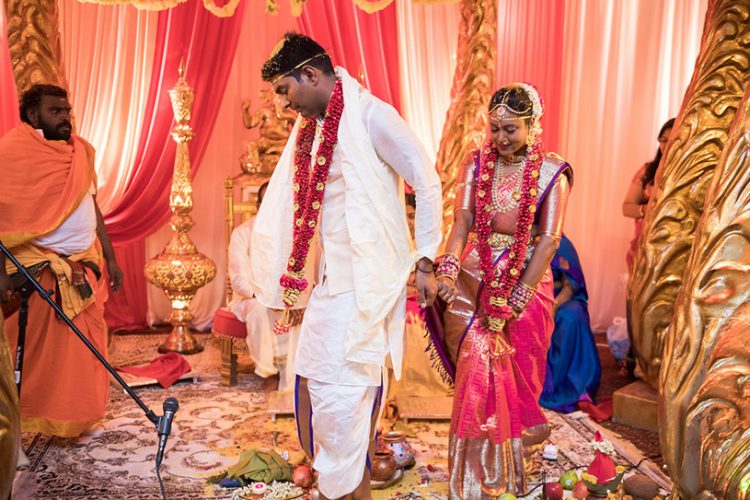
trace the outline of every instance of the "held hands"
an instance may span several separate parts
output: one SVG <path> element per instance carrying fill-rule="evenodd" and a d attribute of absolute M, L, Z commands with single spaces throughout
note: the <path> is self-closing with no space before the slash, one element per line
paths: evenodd
<path fill-rule="evenodd" d="M 415 280 L 415 284 L 418 292 L 418 305 L 423 308 L 432 305 L 437 295 L 437 284 L 434 272 L 434 267 L 431 261 L 426 258 L 422 258 L 417 264 L 417 268 Z"/>
<path fill-rule="evenodd" d="M 109 260 L 111 261 L 107 261 L 107 268 L 109 276 L 110 282 L 110 286 L 113 292 L 118 293 L 122 286 L 123 278 L 123 274 L 121 270 L 117 264 L 114 260 Z"/>
<path fill-rule="evenodd" d="M 455 282 L 446 276 L 440 276 L 437 280 L 438 292 L 438 296 L 444 301 L 449 304 L 455 300 L 457 293 Z"/>
<path fill-rule="evenodd" d="M 438 258 L 439 262 L 437 271 L 438 281 L 438 294 L 442 300 L 449 304 L 453 302 L 457 296 L 456 283 L 460 270 L 460 259 L 456 253 L 446 253 Z"/>

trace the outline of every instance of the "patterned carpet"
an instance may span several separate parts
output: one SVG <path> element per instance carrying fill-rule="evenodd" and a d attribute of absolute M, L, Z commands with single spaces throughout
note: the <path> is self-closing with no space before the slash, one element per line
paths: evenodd
<path fill-rule="evenodd" d="M 138 389 L 139 396 L 159 415 L 164 398 L 175 397 L 180 402 L 161 472 L 169 499 L 204 498 L 231 498 L 231 491 L 207 484 L 205 478 L 233 464 L 241 452 L 250 448 L 274 449 L 294 451 L 299 449 L 293 419 L 284 417 L 273 421 L 267 413 L 261 379 L 251 374 L 241 374 L 239 384 L 230 388 L 219 385 L 219 344 L 209 336 L 199 335 L 206 348 L 203 353 L 186 357 L 198 378 L 197 383 L 181 382 L 167 389 L 152 386 Z M 23 435 L 23 446 L 31 462 L 23 474 L 35 482 L 36 498 L 156 499 L 161 497 L 153 463 L 157 442 L 156 433 L 141 411 L 124 392 L 113 387 L 106 419 L 82 437 L 75 439 L 61 439 L 29 434 Z M 406 473 L 401 484 L 374 493 L 375 499 L 404 498 L 442 499 L 447 497 L 447 459 L 448 423 L 419 421 L 408 424 L 408 430 L 415 435 L 411 442 L 417 453 L 417 465 Z M 543 477 L 556 478 L 566 469 L 587 464 L 593 456 L 588 445 L 597 426 L 586 417 L 579 420 L 549 412 L 548 416 L 553 429 L 550 441 L 561 448 L 557 463 L 536 458 L 531 483 L 538 483 Z M 110 357 L 114 365 L 147 363 L 156 356 L 156 347 L 164 337 L 157 335 L 113 336 Z M 618 450 L 617 463 L 625 465 L 638 463 L 644 455 L 631 444 L 611 432 L 610 437 Z M 17 498 L 29 498 L 31 492 L 26 487 L 16 491 Z M 656 465 L 647 461 L 640 467 L 658 471 Z M 382 426 L 387 429 L 395 423 L 385 421 Z"/>

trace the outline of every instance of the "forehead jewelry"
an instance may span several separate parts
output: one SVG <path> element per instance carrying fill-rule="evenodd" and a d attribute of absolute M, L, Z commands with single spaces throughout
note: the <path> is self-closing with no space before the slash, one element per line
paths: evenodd
<path fill-rule="evenodd" d="M 277 81 L 293 72 L 311 61 L 319 57 L 327 55 L 325 52 L 321 52 L 301 62 L 294 67 L 287 71 L 279 75 L 271 81 L 271 85 L 275 84 Z"/>
<path fill-rule="evenodd" d="M 511 120 L 532 118 L 535 116 L 529 110 L 531 109 L 525 110 L 520 113 L 514 110 L 506 104 L 501 102 L 496 105 L 490 112 L 490 119 L 494 122 L 510 121 Z"/>

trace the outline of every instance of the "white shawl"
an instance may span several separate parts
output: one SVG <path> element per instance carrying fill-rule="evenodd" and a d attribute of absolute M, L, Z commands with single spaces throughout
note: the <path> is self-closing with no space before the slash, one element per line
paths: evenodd
<path fill-rule="evenodd" d="M 356 168 L 342 170 L 346 188 L 345 215 L 351 243 L 355 295 L 358 311 L 348 329 L 346 344 L 347 360 L 382 365 L 390 352 L 396 378 L 400 377 L 405 319 L 405 285 L 415 262 L 410 250 L 410 237 L 404 214 L 402 181 L 399 176 L 378 157 L 363 122 L 362 109 L 367 100 L 375 98 L 342 68 L 337 67 L 336 72 L 343 84 L 344 109 L 338 131 L 338 142 L 333 155 L 345 155 Z M 293 193 L 293 162 L 295 142 L 301 118 L 298 119 L 271 179 L 256 220 L 251 243 L 251 280 L 259 301 L 268 307 L 283 308 L 280 277 L 285 272 L 292 245 Z M 306 268 L 306 278 L 312 283 L 313 277 L 312 268 L 315 258 L 311 249 Z M 300 306 L 304 306 L 305 297 L 300 300 Z"/>

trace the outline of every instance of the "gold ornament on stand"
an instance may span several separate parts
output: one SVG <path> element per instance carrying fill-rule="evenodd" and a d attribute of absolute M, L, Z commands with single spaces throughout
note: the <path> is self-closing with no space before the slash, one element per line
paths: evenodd
<path fill-rule="evenodd" d="M 171 134 L 177 145 L 175 164 L 170 196 L 170 208 L 173 214 L 169 223 L 175 233 L 163 251 L 146 264 L 145 275 L 149 282 L 164 290 L 172 305 L 172 311 L 169 319 L 173 327 L 168 339 L 158 348 L 161 353 L 173 351 L 184 354 L 190 354 L 202 351 L 204 347 L 194 339 L 189 330 L 190 321 L 192 317 L 188 307 L 198 289 L 210 282 L 216 274 L 216 267 L 213 261 L 197 251 L 196 247 L 189 237 L 188 232 L 194 223 L 189 214 L 193 207 L 188 143 L 193 137 L 193 131 L 189 124 L 194 97 L 194 92 L 184 78 L 184 65 L 181 61 L 179 69 L 179 78 L 174 88 L 168 91 L 175 116 L 175 122 Z"/>

